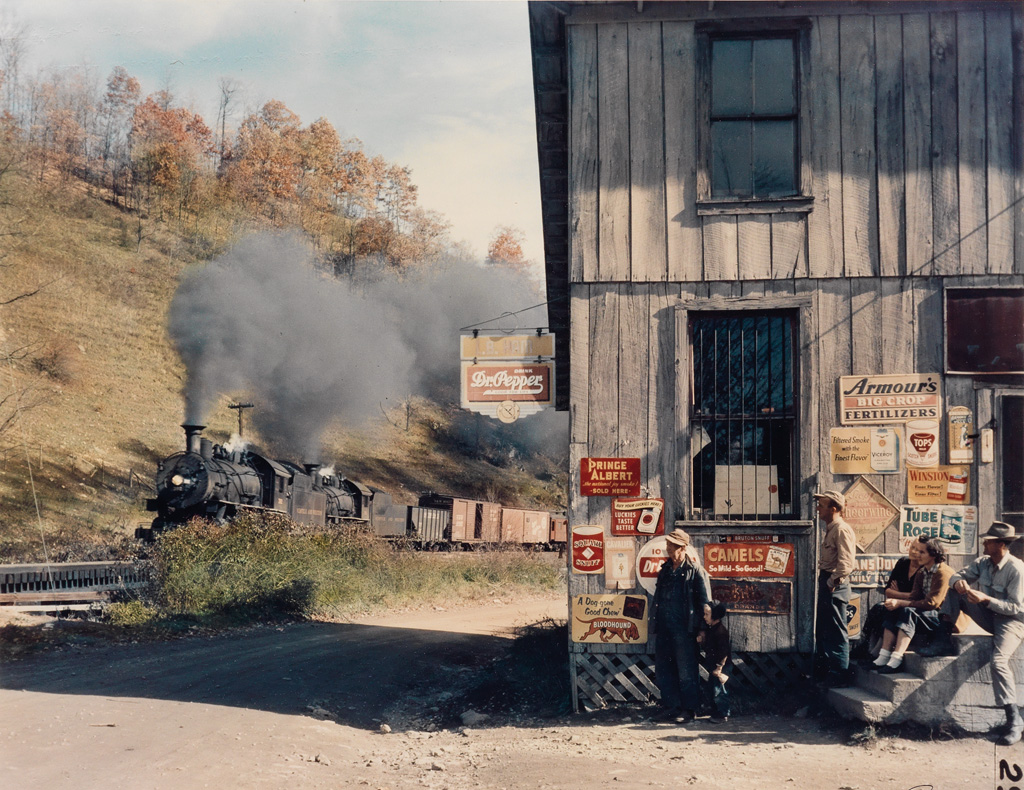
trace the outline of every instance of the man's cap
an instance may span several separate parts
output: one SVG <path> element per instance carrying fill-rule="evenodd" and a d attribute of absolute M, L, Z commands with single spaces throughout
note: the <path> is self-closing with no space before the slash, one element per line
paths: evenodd
<path fill-rule="evenodd" d="M 1011 542 L 1021 537 L 1017 535 L 1013 526 L 1007 523 L 998 521 L 993 521 L 987 532 L 980 536 L 982 540 L 999 540 L 1005 542 Z"/>
<path fill-rule="evenodd" d="M 845 509 L 845 496 L 841 493 L 834 490 L 829 490 L 822 493 L 817 493 L 813 495 L 814 498 L 819 499 L 828 499 L 832 501 L 841 509 Z"/>
<path fill-rule="evenodd" d="M 668 542 L 677 546 L 688 546 L 690 542 L 690 537 L 688 533 L 681 529 L 677 528 L 666 535 L 666 539 Z"/>

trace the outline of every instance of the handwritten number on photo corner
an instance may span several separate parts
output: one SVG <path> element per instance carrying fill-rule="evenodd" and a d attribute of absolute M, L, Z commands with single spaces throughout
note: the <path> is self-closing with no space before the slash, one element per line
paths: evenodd
<path fill-rule="evenodd" d="M 1024 770 L 1016 763 L 1010 763 L 1003 758 L 999 763 L 999 781 L 1006 779 L 1016 782 L 1024 778 Z M 1017 785 L 1006 787 L 999 784 L 995 790 L 1022 790 Z"/>

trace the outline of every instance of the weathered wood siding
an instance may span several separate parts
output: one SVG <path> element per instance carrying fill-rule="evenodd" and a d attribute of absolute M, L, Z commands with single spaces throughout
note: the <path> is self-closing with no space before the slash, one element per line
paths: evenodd
<path fill-rule="evenodd" d="M 829 473 L 829 429 L 838 426 L 838 379 L 844 375 L 942 371 L 942 287 L 968 285 L 991 286 L 1021 285 L 1019 275 L 998 276 L 912 277 L 735 281 L 706 283 L 580 284 L 571 285 L 572 330 L 570 524 L 610 524 L 610 499 L 579 496 L 579 459 L 589 456 L 640 457 L 650 495 L 664 498 L 666 524 L 690 519 L 689 360 L 686 326 L 691 311 L 783 307 L 798 311 L 800 413 L 794 521 L 814 524 L 810 493 L 834 487 L 844 491 L 857 477 Z M 729 615 L 734 649 L 758 651 L 811 650 L 816 534 L 812 526 L 802 533 L 798 526 L 725 522 L 693 529 L 694 544 L 699 546 L 719 533 L 765 531 L 791 536 L 798 546 L 798 572 L 793 591 L 794 609 L 791 617 Z M 968 376 L 943 376 L 943 410 L 960 405 L 970 407 L 980 425 L 994 414 L 993 390 L 976 388 Z M 994 465 L 976 464 L 970 500 L 980 505 L 980 523 L 995 519 L 994 497 L 978 491 L 995 492 Z M 906 473 L 872 476 L 868 478 L 897 506 L 905 501 Z M 569 575 L 569 595 L 605 592 L 603 575 Z M 898 534 L 894 525 L 863 549 L 868 553 L 898 553 Z M 577 645 L 574 649 L 589 652 L 637 652 L 637 646 Z M 961 567 L 970 557 L 953 555 L 953 566 Z M 940 453 L 947 458 L 946 432 L 942 430 Z"/>
<path fill-rule="evenodd" d="M 914 13 L 864 13 L 833 2 L 828 13 L 809 5 L 798 15 L 812 22 L 802 54 L 805 176 L 804 193 L 814 199 L 809 213 L 698 215 L 697 108 L 699 93 L 694 11 L 688 19 L 672 19 L 654 3 L 625 19 L 595 8 L 571 12 L 567 19 L 570 108 L 569 223 L 571 238 L 570 282 L 685 282 L 815 278 L 1024 274 L 1024 210 L 1022 204 L 1021 4 L 1011 3 L 975 10 L 922 12 L 922 4 L 906 4 Z M 717 4 L 711 14 L 729 14 L 729 4 Z M 774 9 L 776 17 L 798 12 Z"/>

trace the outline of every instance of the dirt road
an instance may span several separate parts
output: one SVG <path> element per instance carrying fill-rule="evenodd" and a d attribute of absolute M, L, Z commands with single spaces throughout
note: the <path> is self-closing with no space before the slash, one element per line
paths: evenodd
<path fill-rule="evenodd" d="M 390 614 L 354 623 L 313 623 L 253 629 L 225 636 L 188 638 L 165 643 L 94 647 L 45 654 L 0 666 L 0 786 L 7 788 L 326 788 L 561 788 L 579 790 L 607 787 L 786 788 L 894 788 L 994 788 L 994 746 L 984 740 L 930 741 L 883 738 L 852 747 L 843 728 L 822 728 L 815 720 L 765 716 L 735 718 L 726 724 L 656 725 L 637 714 L 578 716 L 555 722 L 482 722 L 469 728 L 431 732 L 430 711 L 446 697 L 449 680 L 461 678 L 508 647 L 508 627 L 548 616 L 565 617 L 564 598 Z"/>

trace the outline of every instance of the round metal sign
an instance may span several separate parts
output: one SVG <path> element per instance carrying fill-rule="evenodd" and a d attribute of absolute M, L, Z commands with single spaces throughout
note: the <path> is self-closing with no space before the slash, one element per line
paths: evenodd
<path fill-rule="evenodd" d="M 497 416 L 499 420 L 505 423 L 513 423 L 520 417 L 520 408 L 518 403 L 510 400 L 505 400 L 500 403 L 497 409 Z"/>

